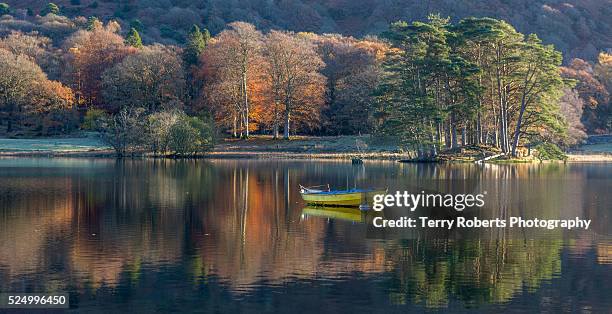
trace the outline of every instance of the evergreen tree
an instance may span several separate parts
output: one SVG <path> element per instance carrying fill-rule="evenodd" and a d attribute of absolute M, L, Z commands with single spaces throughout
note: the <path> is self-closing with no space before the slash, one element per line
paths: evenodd
<path fill-rule="evenodd" d="M 10 7 L 7 3 L 1 2 L 0 3 L 0 16 L 11 13 L 10 12 Z"/>
<path fill-rule="evenodd" d="M 198 82 L 193 74 L 195 67 L 198 63 L 199 57 L 206 47 L 211 37 L 208 30 L 201 31 L 197 25 L 193 25 L 191 30 L 188 35 L 186 45 L 183 54 L 184 65 L 186 68 L 186 74 L 187 88 L 189 99 L 192 100 L 199 98 L 199 85 L 203 82 Z"/>
<path fill-rule="evenodd" d="M 379 99 L 387 103 L 386 112 L 387 120 L 381 131 L 400 136 L 403 143 L 417 152 L 419 158 L 434 158 L 437 154 L 438 146 L 442 141 L 442 133 L 446 134 L 445 144 L 452 148 L 458 146 L 457 133 L 458 126 L 464 127 L 466 118 L 470 117 L 474 111 L 477 87 L 473 82 L 478 69 L 474 64 L 458 55 L 451 41 L 457 35 L 449 31 L 449 20 L 436 15 L 430 15 L 428 23 L 416 22 L 409 24 L 403 22 L 395 23 L 385 35 L 398 50 L 385 62 L 385 75 Z"/>
<path fill-rule="evenodd" d="M 511 150 L 512 156 L 517 157 L 517 149 L 521 135 L 526 135 L 538 138 L 553 136 L 564 133 L 567 128 L 564 120 L 560 115 L 559 100 L 563 93 L 564 83 L 561 77 L 559 68 L 562 61 L 562 56 L 560 52 L 556 51 L 552 45 L 542 45 L 541 40 L 534 34 L 530 34 L 521 49 L 521 62 L 517 73 L 518 83 L 518 92 L 520 103 L 514 131 L 512 135 L 512 143 Z"/>
<path fill-rule="evenodd" d="M 487 18 L 467 18 L 454 25 L 450 25 L 447 20 L 432 14 L 428 22 L 394 23 L 385 35 L 395 49 L 386 59 L 384 78 L 378 91 L 379 109 L 377 116 L 383 117 L 384 122 L 378 131 L 382 133 L 397 136 L 422 158 L 435 157 L 437 146 L 443 142 L 450 148 L 474 144 L 492 144 L 503 152 L 516 156 L 520 140 L 524 138 L 533 142 L 546 142 L 562 136 L 567 125 L 560 114 L 558 101 L 565 86 L 560 74 L 561 54 L 552 47 L 543 45 L 536 35 L 526 37 L 504 21 Z"/>
<path fill-rule="evenodd" d="M 52 14 L 59 15 L 60 13 L 60 8 L 54 3 L 50 3 L 52 2 L 48 3 L 46 7 L 42 10 L 41 15 L 44 16 L 48 14 Z"/>
<path fill-rule="evenodd" d="M 125 44 L 136 48 L 142 48 L 143 46 L 141 38 L 138 32 L 135 28 L 131 28 L 130 33 L 129 31 L 128 35 L 125 40 Z"/>
<path fill-rule="evenodd" d="M 187 41 L 184 53 L 184 60 L 187 66 L 197 64 L 199 56 L 205 48 L 210 38 L 210 34 L 207 30 L 201 31 L 197 25 L 193 25 L 193 26 L 187 37 Z"/>

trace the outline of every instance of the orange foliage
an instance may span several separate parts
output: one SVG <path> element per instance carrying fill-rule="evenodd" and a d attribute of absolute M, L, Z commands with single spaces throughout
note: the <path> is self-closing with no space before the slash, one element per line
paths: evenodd
<path fill-rule="evenodd" d="M 79 104 L 93 105 L 99 107 L 104 108 L 101 95 L 102 76 L 103 72 L 119 62 L 126 56 L 137 51 L 134 47 L 126 46 L 122 37 L 118 34 L 114 32 L 112 28 L 104 28 L 98 27 L 91 31 L 82 30 L 77 32 L 67 40 L 66 47 L 69 52 L 68 57 L 68 62 L 71 67 L 71 76 L 70 80 L 77 95 L 77 100 Z"/>

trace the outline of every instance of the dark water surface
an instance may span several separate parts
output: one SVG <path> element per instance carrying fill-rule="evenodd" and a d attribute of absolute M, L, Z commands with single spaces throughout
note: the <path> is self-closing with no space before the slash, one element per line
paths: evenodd
<path fill-rule="evenodd" d="M 464 312 L 474 310 L 486 312 L 501 311 L 612 313 L 612 164 L 472 165 L 422 165 L 387 162 L 366 162 L 364 166 L 352 166 L 350 162 L 222 160 L 199 161 L 72 159 L 0 159 L 0 292 L 69 292 L 72 311 L 88 312 L 132 311 L 136 314 L 169 311 L 210 312 L 404 312 L 408 310 Z M 520 215 L 549 218 L 592 218 L 590 230 L 536 232 L 519 229 L 481 229 L 469 231 L 439 232 L 420 230 L 408 233 L 375 231 L 370 225 L 373 213 L 305 208 L 298 192 L 298 184 L 311 185 L 329 183 L 336 187 L 356 186 L 387 186 L 391 190 L 458 192 L 487 191 L 486 206 L 472 214 L 487 217 Z"/>

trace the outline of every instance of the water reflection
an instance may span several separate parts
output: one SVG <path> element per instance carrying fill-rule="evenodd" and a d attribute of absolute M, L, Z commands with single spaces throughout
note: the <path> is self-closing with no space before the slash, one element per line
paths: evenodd
<path fill-rule="evenodd" d="M 141 311 L 202 307 L 221 311 L 238 309 L 260 311 L 286 310 L 297 304 L 332 312 L 341 306 L 346 310 L 365 310 L 372 306 L 389 310 L 397 307 L 446 309 L 508 307 L 556 310 L 558 305 L 543 301 L 557 298 L 566 300 L 564 306 L 609 311 L 612 301 L 599 297 L 590 287 L 611 288 L 612 238 L 609 233 L 611 165 L 423 165 L 368 161 L 363 167 L 344 162 L 217 160 L 208 161 L 40 159 L 0 159 L 0 291 L 71 291 L 73 308 L 105 311 L 123 308 L 126 304 Z M 305 207 L 296 186 L 329 183 L 334 187 L 388 186 L 390 190 L 457 192 L 487 191 L 487 206 L 473 215 L 485 217 L 505 217 L 519 215 L 548 218 L 582 217 L 593 220 L 591 231 L 557 231 L 542 233 L 508 229 L 479 229 L 468 232 L 436 232 L 424 230 L 405 235 L 404 231 L 376 233 L 369 227 L 373 214 L 356 211 Z M 576 295 L 571 288 L 577 277 L 586 293 Z"/>

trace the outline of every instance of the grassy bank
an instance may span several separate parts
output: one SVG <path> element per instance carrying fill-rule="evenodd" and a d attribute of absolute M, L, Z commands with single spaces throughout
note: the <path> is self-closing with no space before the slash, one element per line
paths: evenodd
<path fill-rule="evenodd" d="M 349 159 L 358 157 L 364 159 L 391 160 L 401 160 L 413 158 L 411 154 L 398 148 L 395 142 L 387 140 L 374 139 L 368 136 L 336 136 L 328 137 L 296 136 L 289 140 L 275 140 L 268 136 L 252 136 L 249 140 L 229 139 L 220 140 L 213 151 L 201 157 L 208 158 L 288 158 L 310 159 L 314 158 L 331 159 Z M 15 139 L 0 139 L 0 156 L 61 156 L 84 157 L 113 157 L 115 153 L 92 133 L 87 136 L 59 138 Z M 585 146 L 568 154 L 568 162 L 612 162 L 612 143 L 599 143 Z M 442 151 L 439 156 L 440 161 L 459 162 L 470 162 L 499 152 L 492 147 L 466 147 L 458 149 Z M 504 163 L 529 162 L 539 162 L 533 156 L 519 159 L 492 160 L 487 162 Z"/>

